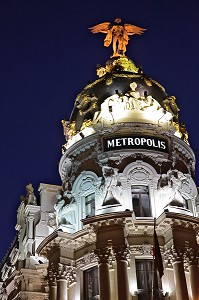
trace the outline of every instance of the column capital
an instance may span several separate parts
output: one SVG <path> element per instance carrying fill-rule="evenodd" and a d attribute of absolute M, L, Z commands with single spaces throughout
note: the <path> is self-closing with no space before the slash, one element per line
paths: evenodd
<path fill-rule="evenodd" d="M 52 267 L 48 268 L 48 273 L 46 277 L 47 282 L 48 280 L 49 285 L 56 285 L 56 274 L 57 276 L 56 270 L 54 266 L 50 266 Z"/>
<path fill-rule="evenodd" d="M 190 247 L 186 247 L 185 255 L 185 259 L 187 263 L 189 266 L 192 265 L 198 265 L 198 259 L 199 255 L 198 251 Z"/>
<path fill-rule="evenodd" d="M 184 255 L 185 249 L 184 247 L 176 246 L 172 246 L 172 250 L 171 248 L 173 257 L 173 262 L 179 261 L 183 261 L 184 259 Z"/>
<path fill-rule="evenodd" d="M 111 250 L 110 247 L 107 247 L 103 248 L 99 248 L 94 250 L 94 252 L 98 257 L 99 264 L 100 263 L 108 263 L 110 254 L 111 254 Z"/>
<path fill-rule="evenodd" d="M 171 267 L 173 263 L 180 261 L 184 262 L 184 257 L 185 249 L 186 248 L 182 247 L 175 246 L 174 245 L 172 246 L 168 249 L 167 248 L 164 252 L 164 257 L 165 263 L 167 267 Z"/>
<path fill-rule="evenodd" d="M 27 216 L 27 220 L 30 222 L 33 222 L 34 220 L 34 214 L 31 214 Z"/>
<path fill-rule="evenodd" d="M 122 245 L 113 246 L 113 250 L 116 258 L 116 260 L 127 260 L 127 259 L 130 254 L 130 253 L 129 249 L 127 245 L 124 244 Z"/>
<path fill-rule="evenodd" d="M 68 282 L 69 285 L 75 282 L 76 282 L 76 268 L 73 266 L 66 265 L 61 263 L 58 263 L 57 265 L 57 269 L 56 276 L 57 280 L 64 279 Z"/>

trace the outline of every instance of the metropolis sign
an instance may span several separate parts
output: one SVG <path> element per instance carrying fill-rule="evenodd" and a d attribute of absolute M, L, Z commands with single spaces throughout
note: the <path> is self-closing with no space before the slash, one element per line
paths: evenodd
<path fill-rule="evenodd" d="M 168 142 L 166 139 L 148 136 L 144 136 L 140 135 L 141 136 L 135 135 L 132 135 L 128 136 L 120 136 L 107 138 L 103 139 L 104 151 L 118 150 L 121 149 L 147 149 L 159 151 L 164 152 L 168 152 Z"/>

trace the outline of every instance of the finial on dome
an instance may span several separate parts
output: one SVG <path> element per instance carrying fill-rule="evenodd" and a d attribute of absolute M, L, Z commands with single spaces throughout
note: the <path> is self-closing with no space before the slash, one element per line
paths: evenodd
<path fill-rule="evenodd" d="M 112 42 L 113 49 L 113 53 L 112 57 L 123 56 L 125 55 L 126 49 L 126 45 L 128 44 L 129 36 L 130 35 L 138 34 L 139 35 L 143 34 L 146 29 L 134 25 L 128 24 L 121 25 L 121 20 L 120 18 L 116 18 L 113 25 L 109 22 L 103 22 L 88 29 L 90 29 L 92 33 L 105 33 L 106 35 L 105 39 L 104 40 L 104 46 L 107 47 L 111 45 Z"/>

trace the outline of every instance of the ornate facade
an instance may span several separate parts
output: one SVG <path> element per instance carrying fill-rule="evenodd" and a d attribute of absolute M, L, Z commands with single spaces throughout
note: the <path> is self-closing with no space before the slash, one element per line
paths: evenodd
<path fill-rule="evenodd" d="M 17 299 L 28 300 L 32 299 L 69 300 L 90 300 L 94 299 L 109 300 L 134 300 L 151 299 L 194 300 L 199 299 L 198 240 L 199 223 L 198 212 L 197 190 L 194 180 L 195 156 L 188 142 L 188 135 L 184 124 L 179 121 L 178 110 L 175 96 L 168 96 L 160 84 L 147 76 L 126 55 L 118 53 L 97 69 L 98 79 L 86 86 L 76 99 L 70 121 L 62 121 L 66 142 L 62 148 L 63 154 L 60 161 L 59 168 L 62 186 L 43 184 L 39 186 L 40 198 L 39 202 L 35 197 L 33 187 L 29 184 L 18 210 L 16 230 L 18 234 L 1 267 L 0 299 Z M 157 232 L 162 261 L 157 261 L 156 248 L 154 239 Z M 158 265 L 163 262 L 163 277 L 160 273 Z"/>

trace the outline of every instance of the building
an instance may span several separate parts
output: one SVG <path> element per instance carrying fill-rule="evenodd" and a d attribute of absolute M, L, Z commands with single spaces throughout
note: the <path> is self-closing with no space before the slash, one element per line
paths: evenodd
<path fill-rule="evenodd" d="M 16 229 L 18 234 L 2 265 L 0 286 L 1 290 L 0 299 L 10 299 L 90 300 L 96 299 L 137 300 L 148 299 L 194 300 L 199 299 L 198 242 L 199 221 L 198 214 L 197 189 L 193 179 L 195 164 L 195 156 L 188 142 L 188 135 L 184 124 L 179 121 L 178 108 L 175 97 L 167 95 L 164 88 L 156 81 L 147 76 L 125 55 L 126 45 L 126 37 L 123 30 L 118 39 L 116 31 L 125 29 L 125 25 L 120 25 L 120 20 L 116 19 L 116 23 L 112 27 L 112 34 L 114 53 L 105 65 L 97 68 L 98 79 L 86 85 L 76 98 L 70 121 L 62 121 L 66 143 L 63 147 L 63 154 L 59 165 L 62 187 L 42 183 L 39 188 L 40 200 L 36 200 L 32 184 L 27 185 L 26 192 L 18 209 Z M 92 27 L 94 33 L 99 32 L 99 27 Z M 134 33 L 141 34 L 144 30 L 140 28 Z M 107 30 L 106 43 L 111 33 Z"/>

